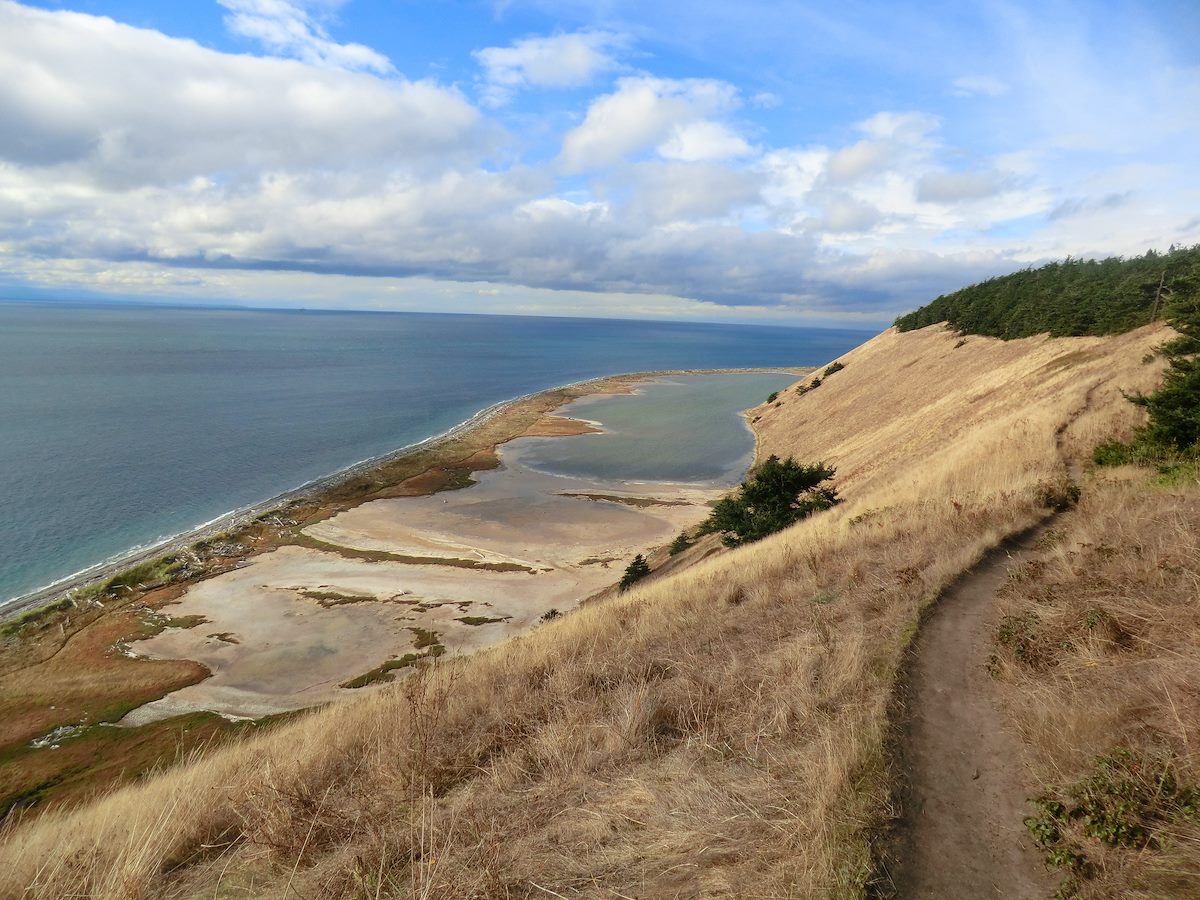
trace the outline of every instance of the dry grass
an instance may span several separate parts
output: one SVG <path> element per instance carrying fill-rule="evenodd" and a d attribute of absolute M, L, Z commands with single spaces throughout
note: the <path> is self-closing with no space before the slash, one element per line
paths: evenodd
<path fill-rule="evenodd" d="M 1155 772 L 1170 770 L 1181 785 L 1200 785 L 1200 483 L 1166 488 L 1146 485 L 1146 474 L 1127 470 L 1091 483 L 1079 508 L 1062 520 L 1049 545 L 1010 579 L 994 667 L 1013 720 L 1028 750 L 1032 770 L 1045 795 L 1070 802 L 1069 788 L 1096 772 L 1096 759 L 1127 749 L 1139 760 L 1153 760 Z M 1081 897 L 1194 897 L 1200 895 L 1200 809 L 1194 815 L 1122 813 L 1122 818 L 1147 828 L 1147 834 L 1127 847 L 1113 847 L 1082 832 L 1082 822 L 1066 830 L 1064 845 L 1088 858 L 1093 876 L 1076 879 Z"/>
<path fill-rule="evenodd" d="M 0 894 L 121 896 L 561 896 L 858 896 L 872 873 L 869 839 L 887 811 L 891 783 L 883 750 L 893 681 L 923 606 L 997 540 L 1043 516 L 1047 488 L 1066 477 L 1055 440 L 1090 404 L 1089 428 L 1118 427 L 1125 411 L 1115 387 L 1148 387 L 1157 373 L 1140 358 L 1163 333 L 1146 331 L 1112 339 L 996 341 L 978 338 L 955 350 L 955 336 L 936 328 L 904 335 L 890 332 L 841 358 L 848 366 L 810 394 L 759 410 L 760 451 L 836 463 L 846 503 L 755 545 L 721 553 L 474 657 L 441 662 L 385 691 L 311 715 L 70 814 L 51 814 L 11 832 L 0 852 Z"/>

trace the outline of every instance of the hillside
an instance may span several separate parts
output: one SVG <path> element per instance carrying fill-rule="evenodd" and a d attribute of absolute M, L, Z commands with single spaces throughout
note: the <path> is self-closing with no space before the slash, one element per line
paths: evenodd
<path fill-rule="evenodd" d="M 945 328 L 887 332 L 846 355 L 816 389 L 790 389 L 752 412 L 761 458 L 772 453 L 834 464 L 844 503 L 759 543 L 698 559 L 713 547 L 695 548 L 624 595 L 594 604 L 490 651 L 437 664 L 380 693 L 301 717 L 71 812 L 53 812 L 11 831 L 0 851 L 0 894 L 134 896 L 532 896 L 854 896 L 884 876 L 873 843 L 890 820 L 898 769 L 890 754 L 893 695 L 921 615 L 948 584 L 1005 536 L 1041 520 L 1076 497 L 1066 466 L 1106 438 L 1128 433 L 1141 416 L 1120 391 L 1152 388 L 1163 364 L 1145 358 L 1171 331 L 1159 325 L 1108 338 L 963 339 Z M 1046 763 L 1030 771 L 1046 782 Z"/>

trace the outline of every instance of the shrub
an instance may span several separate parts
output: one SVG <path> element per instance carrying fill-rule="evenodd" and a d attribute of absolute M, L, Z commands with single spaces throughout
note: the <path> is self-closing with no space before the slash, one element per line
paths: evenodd
<path fill-rule="evenodd" d="M 685 532 L 681 532 L 674 540 L 670 546 L 669 553 L 672 556 L 682 552 L 692 546 Z"/>
<path fill-rule="evenodd" d="M 822 377 L 827 378 L 832 374 L 840 371 L 845 368 L 845 365 L 839 361 L 836 361 L 829 365 L 824 371 Z"/>
<path fill-rule="evenodd" d="M 1054 482 L 1044 482 L 1039 485 L 1036 496 L 1038 501 L 1041 506 L 1057 511 L 1063 511 L 1074 507 L 1078 502 L 1081 496 L 1081 487 L 1068 476 Z"/>
<path fill-rule="evenodd" d="M 1093 451 L 1093 462 L 1100 466 L 1118 466 L 1132 462 L 1132 455 L 1130 446 L 1119 441 L 1113 440 L 1096 446 Z"/>
<path fill-rule="evenodd" d="M 778 396 L 778 392 L 772 392 L 768 397 L 766 401 L 769 404 L 774 402 Z"/>
<path fill-rule="evenodd" d="M 619 589 L 623 592 L 639 580 L 650 574 L 650 569 L 642 554 L 637 554 L 626 569 L 622 578 L 619 583 Z"/>
<path fill-rule="evenodd" d="M 1126 748 L 1096 759 L 1092 774 L 1065 790 L 1065 798 L 1043 797 L 1031 801 L 1038 811 L 1023 822 L 1036 843 L 1045 851 L 1049 865 L 1071 870 L 1076 878 L 1089 878 L 1094 871 L 1087 855 L 1089 842 L 1153 852 L 1157 847 L 1157 835 L 1162 826 L 1200 819 L 1200 789 L 1179 783 L 1173 760 L 1169 757 L 1136 754 Z"/>
<path fill-rule="evenodd" d="M 727 547 L 759 540 L 819 511 L 829 508 L 840 501 L 835 488 L 823 484 L 834 476 L 836 470 L 821 463 L 807 466 L 796 463 L 790 456 L 785 462 L 772 454 L 735 494 L 719 501 L 706 521 L 702 524 L 700 533 L 721 533 Z"/>

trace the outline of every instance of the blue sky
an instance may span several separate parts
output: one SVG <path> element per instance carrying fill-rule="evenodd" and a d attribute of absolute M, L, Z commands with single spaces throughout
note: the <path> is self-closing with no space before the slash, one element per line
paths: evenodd
<path fill-rule="evenodd" d="M 673 2 L 417 2 L 413 0 L 221 0 L 180 3 L 92 0 L 0 2 L 0 296 L 100 297 L 293 306 L 873 325 L 970 281 L 1063 256 L 1126 254 L 1200 241 L 1200 180 L 1194 173 L 1200 126 L 1200 5 L 1190 2 L 1120 3 Z"/>

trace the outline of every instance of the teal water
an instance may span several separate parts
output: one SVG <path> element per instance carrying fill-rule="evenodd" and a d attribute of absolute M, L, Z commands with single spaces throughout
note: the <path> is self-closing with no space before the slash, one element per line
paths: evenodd
<path fill-rule="evenodd" d="M 871 337 L 861 331 L 527 317 L 235 310 L 48 303 L 0 302 L 0 600 L 22 595 L 78 571 L 201 525 L 235 509 L 261 502 L 348 466 L 443 432 L 490 405 L 527 393 L 605 374 L 645 370 L 820 365 Z"/>
<path fill-rule="evenodd" d="M 726 487 L 739 482 L 752 461 L 755 440 L 740 412 L 764 401 L 768 395 L 793 383 L 797 376 L 781 373 L 733 375 L 675 376 L 642 385 L 638 394 L 589 397 L 570 404 L 561 414 L 594 421 L 602 425 L 605 432 L 563 439 L 543 438 L 524 440 L 520 453 L 521 464 L 548 474 L 605 480 L 638 481 L 697 482 Z"/>

